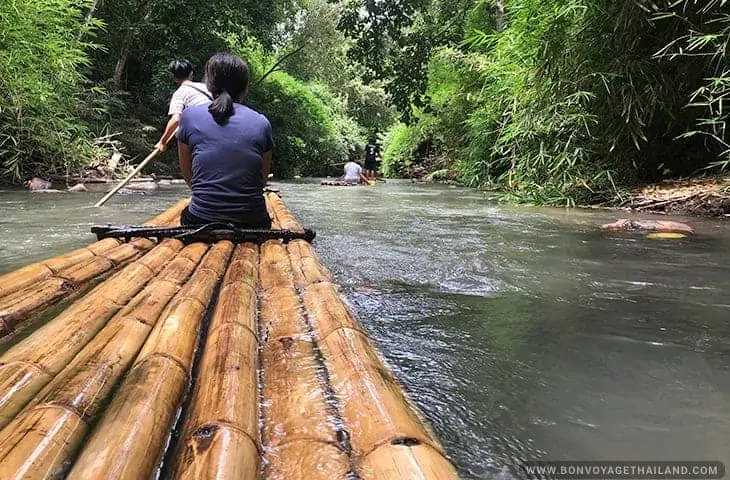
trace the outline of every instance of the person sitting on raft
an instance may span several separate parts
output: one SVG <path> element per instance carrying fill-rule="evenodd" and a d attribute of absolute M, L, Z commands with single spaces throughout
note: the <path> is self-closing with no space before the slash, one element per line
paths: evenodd
<path fill-rule="evenodd" d="M 185 225 L 204 224 L 214 222 L 232 223 L 243 228 L 271 228 L 271 219 L 266 208 L 263 192 L 270 170 L 272 150 L 274 145 L 270 122 L 265 116 L 242 104 L 243 99 L 249 86 L 249 69 L 246 63 L 236 55 L 228 53 L 218 53 L 209 59 L 205 67 L 205 83 L 214 99 L 209 105 L 193 106 L 183 110 L 177 135 L 180 168 L 183 177 L 192 190 L 191 202 L 181 213 L 181 223 Z"/>
<path fill-rule="evenodd" d="M 363 170 L 361 166 L 357 163 L 353 161 L 348 161 L 344 166 L 344 174 L 340 178 L 341 181 L 348 183 L 369 183 L 369 179 L 363 174 Z"/>

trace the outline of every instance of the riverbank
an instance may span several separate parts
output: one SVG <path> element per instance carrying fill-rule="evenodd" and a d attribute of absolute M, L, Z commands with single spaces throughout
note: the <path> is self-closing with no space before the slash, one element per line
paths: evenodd
<path fill-rule="evenodd" d="M 717 175 L 682 179 L 673 179 L 621 191 L 613 199 L 595 204 L 577 206 L 581 208 L 632 211 L 636 213 L 646 213 L 710 217 L 730 217 L 730 176 L 720 176 Z M 411 176 L 411 182 L 433 182 L 447 184 L 459 184 L 457 172 L 447 169 L 428 170 L 423 168 Z M 498 192 L 499 188 L 491 191 Z"/>
<path fill-rule="evenodd" d="M 730 177 L 723 177 L 715 176 L 672 180 L 667 180 L 660 183 L 636 188 L 628 191 L 624 198 L 614 202 L 609 202 L 597 205 L 591 205 L 590 208 L 598 208 L 617 209 L 639 213 L 646 213 L 711 217 L 730 217 Z"/>

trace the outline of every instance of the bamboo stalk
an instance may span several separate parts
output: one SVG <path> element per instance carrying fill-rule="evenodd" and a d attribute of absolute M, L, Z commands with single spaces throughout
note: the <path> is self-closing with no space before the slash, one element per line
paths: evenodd
<path fill-rule="evenodd" d="M 398 444 L 387 444 L 378 448 L 365 458 L 358 472 L 361 480 L 431 480 L 435 479 L 442 480 L 459 479 L 458 474 L 453 466 L 439 451 L 428 445 L 420 444 L 409 446 Z"/>
<path fill-rule="evenodd" d="M 188 382 L 199 331 L 208 304 L 233 248 L 231 242 L 220 242 L 210 249 L 186 284 L 168 305 L 138 354 L 128 376 L 123 382 L 68 475 L 69 479 L 105 478 L 128 479 L 150 478 L 158 465 Z"/>
<path fill-rule="evenodd" d="M 140 350 L 158 318 L 167 318 L 163 310 L 176 322 L 185 323 L 180 318 L 188 314 L 185 308 L 176 308 L 186 302 L 198 310 L 191 316 L 202 315 L 203 309 L 196 300 L 185 298 L 170 309 L 165 307 L 173 296 L 177 299 L 186 289 L 178 290 L 178 285 L 186 280 L 198 263 L 191 261 L 197 253 L 200 259 L 208 247 L 194 244 L 184 248 L 186 255 L 175 258 L 126 308 L 119 312 L 79 354 L 33 399 L 29 405 L 0 432 L 0 478 L 24 479 L 59 478 L 88 430 L 88 423 L 94 420 L 102 404 Z M 33 424 L 28 427 L 27 420 L 41 410 L 62 410 L 65 414 L 54 418 L 48 431 L 38 431 Z M 186 268 L 169 268 L 176 263 L 186 265 Z M 73 412 L 75 417 L 70 417 L 64 412 Z M 26 452 L 34 452 L 30 457 Z"/>
<path fill-rule="evenodd" d="M 340 403 L 343 422 L 350 432 L 354 458 L 363 458 L 379 446 L 396 441 L 407 440 L 430 445 L 443 453 L 442 447 L 433 433 L 426 425 L 412 406 L 400 386 L 381 360 L 365 335 L 360 331 L 345 327 L 335 330 L 319 343 L 329 375 L 332 387 Z"/>
<path fill-rule="evenodd" d="M 341 328 L 349 328 L 361 330 L 359 323 L 349 309 L 341 300 L 334 284 L 326 282 L 309 285 L 303 292 L 304 303 L 308 316 L 318 340 L 320 342 L 325 339 L 333 332 Z"/>
<path fill-rule="evenodd" d="M 280 446 L 269 448 L 266 453 L 268 460 L 265 471 L 265 479 L 270 480 L 309 480 L 313 478 L 320 478 L 332 480 L 343 480 L 349 478 L 348 456 L 333 444 L 303 439 L 290 442 Z M 402 477 L 400 480 L 409 479 L 409 477 Z"/>
<path fill-rule="evenodd" d="M 287 246 L 287 250 L 291 261 L 294 277 L 295 286 L 299 289 L 303 289 L 312 284 L 322 282 L 331 282 L 333 279 L 332 275 L 326 267 L 320 261 L 312 246 L 307 242 L 303 240 L 293 240 Z"/>
<path fill-rule="evenodd" d="M 105 239 L 87 246 L 62 255 L 38 262 L 0 276 L 0 299 L 27 286 L 31 286 L 35 283 L 77 263 L 88 260 L 96 255 L 102 255 L 120 245 L 120 241 L 116 239 Z M 183 199 L 162 213 L 146 222 L 147 225 L 165 225 L 173 223 L 190 200 Z M 135 244 L 141 249 L 148 250 L 153 246 L 153 242 L 143 241 Z"/>
<path fill-rule="evenodd" d="M 320 367 L 303 313 L 302 306 L 294 287 L 291 263 L 286 250 L 278 239 L 263 244 L 261 250 L 260 271 L 262 291 L 260 299 L 262 332 L 266 341 L 261 351 L 262 372 L 262 404 L 261 408 L 263 420 L 262 439 L 264 451 L 265 477 L 270 478 L 286 478 L 290 461 L 309 466 L 308 470 L 298 473 L 311 479 L 328 478 L 332 470 L 349 471 L 349 458 L 337 447 L 339 438 L 331 417 L 324 384 L 319 371 Z M 329 449 L 309 449 L 302 451 L 282 447 L 301 440 L 318 445 L 330 445 Z M 321 463 L 323 453 L 330 468 L 324 469 L 313 468 Z"/>
<path fill-rule="evenodd" d="M 186 436 L 185 447 L 177 458 L 178 468 L 172 478 L 196 480 L 202 479 L 239 480 L 258 480 L 259 460 L 260 456 L 256 444 L 249 435 L 235 427 L 221 422 L 216 422 L 209 425 L 204 425 Z"/>
<path fill-rule="evenodd" d="M 126 267 L 110 279 L 96 287 L 84 297 L 78 300 L 52 320 L 0 356 L 0 410 L 0 428 L 6 425 L 20 409 L 32 399 L 34 395 L 68 364 L 122 306 L 143 289 L 144 285 L 183 247 L 180 241 L 166 240 L 136 262 Z M 32 365 L 34 369 L 28 370 L 27 365 Z"/>
<path fill-rule="evenodd" d="M 237 246 L 225 276 L 211 321 L 192 401 L 173 466 L 172 478 L 192 479 L 207 478 L 254 479 L 258 477 L 259 463 L 257 392 L 257 341 L 255 331 L 256 293 L 251 285 L 256 279 L 257 248 L 252 243 Z"/>
<path fill-rule="evenodd" d="M 422 418 L 363 331 L 353 315 L 339 297 L 334 286 L 326 281 L 326 270 L 314 264 L 320 261 L 300 243 L 288 247 L 292 263 L 301 265 L 303 258 L 313 258 L 307 267 L 308 271 L 296 276 L 298 289 L 303 294 L 308 319 L 322 355 L 330 386 L 336 397 L 343 425 L 349 433 L 356 473 L 365 478 L 383 478 L 444 479 L 459 478 L 444 455 L 443 448 L 429 426 Z M 279 197 L 268 195 L 267 200 L 270 209 L 281 223 L 281 228 L 297 229 L 301 228 Z M 389 462 L 396 467 L 382 467 Z M 377 460 L 369 459 L 372 454 Z"/>

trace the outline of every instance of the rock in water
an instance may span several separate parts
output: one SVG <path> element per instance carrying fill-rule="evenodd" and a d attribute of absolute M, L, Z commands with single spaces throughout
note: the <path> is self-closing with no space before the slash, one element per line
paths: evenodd
<path fill-rule="evenodd" d="M 29 190 L 33 191 L 50 190 L 52 186 L 51 182 L 42 179 L 37 177 L 33 177 L 33 178 L 25 183 L 25 185 Z"/>
<path fill-rule="evenodd" d="M 680 233 L 689 235 L 695 233 L 694 229 L 690 226 L 686 224 L 672 221 L 650 220 L 638 220 L 620 219 L 613 223 L 605 224 L 600 227 L 604 230 L 612 231 L 635 232 L 645 233 L 654 232 Z"/>
<path fill-rule="evenodd" d="M 153 181 L 147 182 L 131 182 L 127 184 L 125 188 L 130 190 L 134 190 L 149 191 L 156 190 L 158 187 L 157 183 Z"/>
<path fill-rule="evenodd" d="M 134 190 L 126 188 L 121 188 L 117 193 L 117 194 L 122 195 L 146 195 L 146 192 L 142 190 Z"/>
<path fill-rule="evenodd" d="M 68 189 L 69 192 L 88 192 L 88 190 L 83 183 L 79 183 L 69 188 Z"/>

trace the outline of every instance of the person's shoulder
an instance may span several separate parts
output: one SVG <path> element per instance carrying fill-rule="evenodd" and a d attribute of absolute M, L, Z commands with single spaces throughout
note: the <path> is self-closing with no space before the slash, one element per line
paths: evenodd
<path fill-rule="evenodd" d="M 270 127 L 270 122 L 268 118 L 263 114 L 247 106 L 242 104 L 238 104 L 241 110 L 249 119 L 253 119 L 259 122 L 263 125 L 269 125 Z"/>

